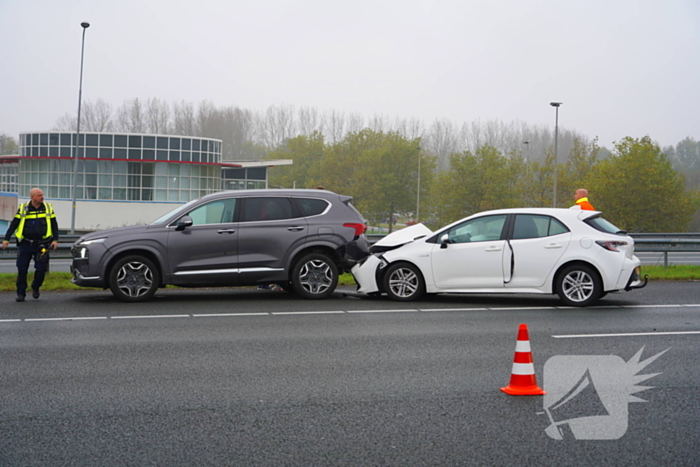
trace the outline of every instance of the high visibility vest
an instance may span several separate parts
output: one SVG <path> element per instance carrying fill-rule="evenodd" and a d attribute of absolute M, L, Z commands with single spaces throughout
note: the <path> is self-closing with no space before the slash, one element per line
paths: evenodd
<path fill-rule="evenodd" d="M 44 211 L 33 211 L 30 213 L 28 209 L 30 203 L 28 202 L 21 205 L 15 217 L 20 219 L 20 222 L 15 232 L 15 235 L 18 241 L 22 241 L 24 237 L 24 233 L 23 232 L 26 218 L 35 219 L 46 218 L 46 234 L 43 236 L 44 240 L 53 236 L 51 219 L 56 218 L 51 204 L 44 202 Z"/>
<path fill-rule="evenodd" d="M 594 211 L 595 210 L 591 203 L 589 202 L 587 196 L 576 201 L 576 204 L 579 205 L 582 210 L 590 210 Z"/>

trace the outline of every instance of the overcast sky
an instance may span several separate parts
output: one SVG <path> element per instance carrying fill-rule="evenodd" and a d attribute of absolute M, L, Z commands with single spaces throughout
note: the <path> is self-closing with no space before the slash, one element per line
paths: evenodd
<path fill-rule="evenodd" d="M 272 105 L 285 105 L 409 119 L 415 117 L 428 125 L 438 118 L 460 123 L 476 120 L 520 121 L 554 128 L 555 112 L 550 101 L 563 101 L 559 114 L 560 126 L 600 140 L 606 147 L 626 136 L 649 136 L 663 146 L 674 145 L 687 136 L 700 140 L 700 0 L 633 1 L 629 0 L 441 0 L 292 0 L 0 0 L 0 132 L 16 137 L 20 132 L 49 130 L 64 113 L 77 113 L 82 21 L 87 22 L 82 101 L 104 99 L 117 108 L 127 99 L 156 97 L 169 102 L 210 100 L 217 106 L 237 106 L 261 112 Z"/>

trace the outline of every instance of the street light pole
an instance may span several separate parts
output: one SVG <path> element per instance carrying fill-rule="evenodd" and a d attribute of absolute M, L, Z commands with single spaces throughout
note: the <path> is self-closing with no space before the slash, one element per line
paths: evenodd
<path fill-rule="evenodd" d="M 74 161 L 72 195 L 71 231 L 72 236 L 75 232 L 76 202 L 77 180 L 77 175 L 79 151 L 79 138 L 80 134 L 81 112 L 82 88 L 83 66 L 85 35 L 86 29 L 91 25 L 87 22 L 81 22 L 81 26 L 83 29 L 81 51 L 80 74 L 79 91 L 76 139 L 74 149 Z"/>
<path fill-rule="evenodd" d="M 530 142 L 528 141 L 523 141 L 523 145 L 524 143 L 526 146 L 526 154 L 525 159 L 527 164 L 529 161 L 529 146 Z"/>
<path fill-rule="evenodd" d="M 556 208 L 557 206 L 557 186 L 558 164 L 558 111 L 561 104 L 562 106 L 562 102 L 551 102 L 550 105 L 555 107 L 556 111 L 555 124 L 555 138 L 554 153 L 555 157 L 554 162 L 553 187 L 553 207 Z"/>
<path fill-rule="evenodd" d="M 419 209 L 420 201 L 420 193 L 421 171 L 421 148 L 417 146 L 418 154 L 418 170 L 417 191 L 416 214 L 416 221 L 420 221 L 420 213 Z"/>

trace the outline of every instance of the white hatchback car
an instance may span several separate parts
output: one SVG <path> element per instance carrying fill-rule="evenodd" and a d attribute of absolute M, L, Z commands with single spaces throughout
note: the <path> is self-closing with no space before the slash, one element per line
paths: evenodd
<path fill-rule="evenodd" d="M 632 238 L 603 218 L 600 212 L 568 209 L 538 208 L 521 208 L 488 211 L 473 215 L 433 232 L 422 224 L 411 226 L 386 236 L 371 247 L 371 254 L 352 268 L 359 292 L 368 294 L 385 293 L 394 300 L 405 301 L 417 300 L 426 293 L 522 293 L 555 294 L 568 306 L 588 306 L 609 292 L 645 287 L 647 280 L 641 278 L 640 260 L 634 255 L 634 242 Z"/>

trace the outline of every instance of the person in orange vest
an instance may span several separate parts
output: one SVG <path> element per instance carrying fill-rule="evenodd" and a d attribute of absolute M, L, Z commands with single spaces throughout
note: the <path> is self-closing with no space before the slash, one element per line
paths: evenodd
<path fill-rule="evenodd" d="M 37 300 L 40 295 L 40 288 L 43 283 L 48 267 L 49 259 L 48 248 L 55 250 L 58 245 L 58 225 L 52 205 L 44 202 L 43 190 L 36 188 L 32 188 L 29 193 L 30 201 L 19 206 L 17 213 L 6 231 L 2 245 L 3 250 L 8 247 L 10 238 L 14 232 L 18 247 L 17 262 L 18 274 L 16 283 L 17 289 L 16 301 L 21 302 L 25 300 L 27 285 L 27 275 L 31 260 L 34 259 L 35 275 L 31 286 L 32 290 L 32 296 Z"/>
<path fill-rule="evenodd" d="M 572 206 L 573 209 L 589 210 L 594 211 L 595 209 L 592 205 L 588 200 L 588 190 L 581 188 L 576 191 L 574 196 L 576 205 Z"/>

